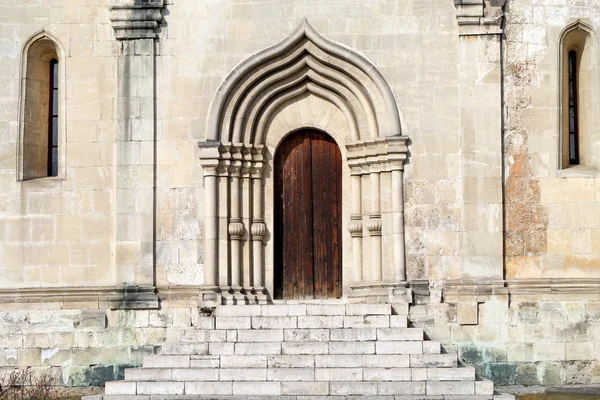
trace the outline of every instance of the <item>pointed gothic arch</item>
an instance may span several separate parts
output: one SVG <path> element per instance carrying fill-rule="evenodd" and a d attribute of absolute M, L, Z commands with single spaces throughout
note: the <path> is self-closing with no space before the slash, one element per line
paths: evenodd
<path fill-rule="evenodd" d="M 273 261 L 270 252 L 273 200 L 264 194 L 272 192 L 272 169 L 273 153 L 280 142 L 291 131 L 304 128 L 315 128 L 329 133 L 343 150 L 344 169 L 343 186 L 351 202 L 344 210 L 346 232 L 347 262 L 351 266 L 345 275 L 345 294 L 356 288 L 362 292 L 366 281 L 368 289 L 389 290 L 391 282 L 405 282 L 402 174 L 407 152 L 407 136 L 403 136 L 401 116 L 391 89 L 379 71 L 364 56 L 349 48 L 324 38 L 305 20 L 294 32 L 281 42 L 249 57 L 233 69 L 220 86 L 211 103 L 205 141 L 199 143 L 201 160 L 205 177 L 205 292 L 220 293 L 225 303 L 239 303 L 267 301 L 272 290 Z M 380 195 L 384 191 L 392 192 L 392 207 L 382 211 Z M 394 259 L 393 266 L 388 272 L 382 265 L 383 256 Z M 370 198 L 369 212 L 363 212 L 362 196 Z M 382 236 L 388 235 L 393 247 L 382 248 Z M 363 259 L 363 246 L 367 246 L 368 260 Z M 363 237 L 363 224 L 369 232 L 368 237 Z M 382 212 L 391 217 L 382 223 Z"/>

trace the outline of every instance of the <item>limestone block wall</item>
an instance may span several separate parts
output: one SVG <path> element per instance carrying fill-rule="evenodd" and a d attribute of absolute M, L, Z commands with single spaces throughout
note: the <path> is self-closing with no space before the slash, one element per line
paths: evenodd
<path fill-rule="evenodd" d="M 445 349 L 457 349 L 461 363 L 475 365 L 477 376 L 492 379 L 498 386 L 541 386 L 587 384 L 598 384 L 600 380 L 600 324 L 599 320 L 600 302 L 591 300 L 582 294 L 569 296 L 548 296 L 530 295 L 512 296 L 509 304 L 507 296 L 500 296 L 479 305 L 479 325 L 457 325 L 457 308 L 452 304 L 418 305 L 411 307 L 409 319 L 415 326 L 424 327 L 426 335 L 431 339 L 440 341 Z"/>
<path fill-rule="evenodd" d="M 154 354 L 155 347 L 167 342 L 176 342 L 185 335 L 186 329 L 194 331 L 193 325 L 198 315 L 198 307 L 181 304 L 162 310 L 133 310 L 77 309 L 44 308 L 40 303 L 27 306 L 21 305 L 21 309 L 0 311 L 0 376 L 17 368 L 28 368 L 36 372 L 50 373 L 56 378 L 55 383 L 59 385 L 75 386 L 104 385 L 104 382 L 123 378 L 123 369 L 132 366 L 141 366 L 143 355 Z"/>
<path fill-rule="evenodd" d="M 564 74 L 559 67 L 560 54 L 559 43 L 561 31 L 579 19 L 596 30 L 600 24 L 600 4 L 594 1 L 581 1 L 574 7 L 567 2 L 513 0 L 507 6 L 505 82 L 506 120 L 504 135 L 505 153 L 505 225 L 506 233 L 505 248 L 506 278 L 598 278 L 600 274 L 600 215 L 598 169 L 582 165 L 561 169 L 561 155 L 559 151 L 560 119 L 559 113 L 561 80 Z M 594 129 L 588 129 L 580 140 L 582 146 L 598 158 L 597 134 Z M 593 36 L 592 45 L 597 47 L 597 37 Z"/>
<path fill-rule="evenodd" d="M 113 258 L 114 254 L 114 161 L 116 77 L 116 61 L 114 55 L 116 44 L 108 18 L 108 0 L 67 4 L 51 1 L 11 2 L 0 5 L 0 62 L 3 66 L 0 72 L 0 239 L 0 288 L 55 286 L 100 286 L 114 284 Z M 23 46 L 30 36 L 44 29 L 59 40 L 67 55 L 58 62 L 65 64 L 67 80 L 59 90 L 65 93 L 66 168 L 64 177 L 19 181 L 17 174 L 17 146 L 19 139 L 19 85 Z"/>
<path fill-rule="evenodd" d="M 411 157 L 405 168 L 406 196 L 407 266 L 409 279 L 440 278 L 447 273 L 457 277 L 461 277 L 462 176 L 456 173 L 460 168 L 458 64 L 459 54 L 455 9 L 452 2 L 428 0 L 399 2 L 386 0 L 363 2 L 296 1 L 290 2 L 207 2 L 199 7 L 197 1 L 186 0 L 167 5 L 169 22 L 161 28 L 157 57 L 157 209 L 157 249 L 156 278 L 159 285 L 203 282 L 203 247 L 196 239 L 203 236 L 204 197 L 202 175 L 195 143 L 204 139 L 210 102 L 219 85 L 234 66 L 253 53 L 279 42 L 299 26 L 305 17 L 320 34 L 364 54 L 377 68 L 392 88 L 402 114 L 402 133 L 409 136 Z M 265 199 L 267 206 L 273 200 Z"/>

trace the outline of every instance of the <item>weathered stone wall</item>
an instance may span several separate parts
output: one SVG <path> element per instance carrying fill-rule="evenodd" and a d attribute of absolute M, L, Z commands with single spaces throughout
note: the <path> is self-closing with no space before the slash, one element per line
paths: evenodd
<path fill-rule="evenodd" d="M 123 368 L 130 366 L 140 366 L 144 355 L 155 353 L 155 347 L 167 341 L 174 342 L 181 339 L 186 333 L 192 334 L 195 329 L 192 325 L 198 317 L 198 308 L 179 305 L 163 310 L 146 310 L 56 309 L 44 309 L 38 305 L 27 309 L 0 312 L 0 376 L 6 371 L 10 371 L 16 368 L 30 368 L 35 371 L 49 372 L 56 377 L 56 383 L 72 386 L 104 385 L 104 382 L 123 378 Z"/>
<path fill-rule="evenodd" d="M 600 4 L 594 1 L 580 1 L 575 6 L 570 2 L 513 0 L 508 2 L 507 13 L 505 59 L 505 86 L 506 120 L 504 136 L 505 150 L 505 214 L 506 244 L 505 249 L 506 279 L 572 277 L 587 278 L 600 276 L 600 262 L 598 255 L 600 248 L 600 208 L 598 194 L 598 172 L 595 168 L 574 167 L 559 169 L 559 92 L 562 76 L 559 67 L 559 41 L 561 31 L 579 18 L 597 28 L 599 21 Z M 585 135 L 596 135 L 592 130 Z M 582 147 L 587 143 L 581 140 Z"/>
<path fill-rule="evenodd" d="M 409 319 L 416 326 L 423 327 L 429 339 L 440 341 L 446 349 L 457 349 L 460 361 L 469 365 L 475 365 L 478 376 L 491 379 L 499 386 L 542 386 L 584 384 L 598 384 L 600 380 L 600 324 L 599 319 L 600 303 L 596 301 L 575 300 L 547 297 L 545 301 L 539 301 L 539 296 L 512 297 L 509 305 L 508 296 L 499 296 L 479 305 L 479 325 L 458 325 L 456 308 L 450 304 L 420 305 L 411 307 Z"/>

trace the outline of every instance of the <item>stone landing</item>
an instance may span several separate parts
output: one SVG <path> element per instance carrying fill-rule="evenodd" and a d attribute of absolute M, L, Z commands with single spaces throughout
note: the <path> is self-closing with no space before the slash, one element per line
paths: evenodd
<path fill-rule="evenodd" d="M 494 396 L 493 382 L 476 380 L 474 367 L 459 367 L 456 354 L 443 353 L 439 342 L 425 340 L 422 328 L 408 328 L 408 305 L 392 306 L 388 304 L 280 304 L 276 305 L 220 306 L 214 316 L 199 317 L 197 327 L 182 330 L 180 335 L 158 349 L 159 354 L 144 357 L 142 368 L 125 369 L 125 381 L 106 382 L 105 395 L 85 397 L 89 400 L 149 400 L 170 398 L 201 399 L 256 399 L 263 398 L 287 400 L 316 399 L 424 399 L 452 399 L 493 400 Z"/>

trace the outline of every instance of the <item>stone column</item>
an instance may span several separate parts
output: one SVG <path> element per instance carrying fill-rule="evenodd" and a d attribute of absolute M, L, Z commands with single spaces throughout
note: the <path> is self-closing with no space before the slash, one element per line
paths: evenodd
<path fill-rule="evenodd" d="M 380 207 L 380 173 L 375 166 L 371 166 L 371 171 L 369 175 L 370 183 L 370 210 L 369 219 L 367 223 L 367 229 L 369 230 L 371 239 L 371 275 L 368 280 L 377 282 L 382 280 L 382 264 L 381 243 L 382 225 Z"/>
<path fill-rule="evenodd" d="M 162 17 L 163 0 L 150 0 L 142 2 L 137 0 L 113 0 L 110 9 L 110 17 L 116 38 L 119 42 L 117 115 L 118 123 L 116 146 L 117 157 L 116 162 L 116 268 L 117 284 L 132 287 L 142 288 L 139 295 L 130 295 L 129 301 L 123 302 L 122 308 L 158 308 L 158 297 L 154 294 L 155 278 L 154 264 L 155 191 L 155 53 L 156 30 Z"/>
<path fill-rule="evenodd" d="M 350 219 L 349 230 L 351 234 L 352 240 L 353 268 L 353 283 L 363 281 L 362 262 L 363 253 L 362 250 L 363 232 L 362 219 L 363 219 L 362 210 L 361 171 L 361 167 L 351 167 L 352 193 L 352 207 Z"/>
<path fill-rule="evenodd" d="M 463 235 L 462 239 L 463 271 L 463 279 L 475 280 L 484 279 L 503 279 L 503 216 L 502 193 L 502 80 L 502 25 L 504 0 L 455 0 L 459 30 L 460 58 L 460 106 L 463 185 Z"/>

